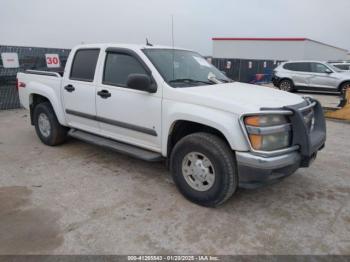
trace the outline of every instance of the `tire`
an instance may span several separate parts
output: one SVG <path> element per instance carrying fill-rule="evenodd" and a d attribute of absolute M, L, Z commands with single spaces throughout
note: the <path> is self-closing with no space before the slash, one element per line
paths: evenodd
<path fill-rule="evenodd" d="M 341 97 L 345 98 L 346 94 L 346 89 L 350 88 L 350 82 L 346 82 L 342 84 L 341 85 L 339 89 L 339 90 Z"/>
<path fill-rule="evenodd" d="M 195 133 L 184 137 L 175 145 L 170 158 L 170 168 L 175 184 L 184 197 L 193 202 L 200 205 L 210 207 L 215 207 L 227 201 L 234 193 L 238 186 L 238 182 L 237 167 L 234 153 L 229 147 L 225 141 L 215 135 L 207 133 Z M 198 180 L 193 180 L 194 176 L 198 176 L 198 173 L 192 172 L 194 170 L 198 171 L 198 169 L 206 172 L 207 180 L 203 182 Z M 200 188 L 196 188 L 197 181 Z M 201 163 L 206 165 L 198 167 Z"/>
<path fill-rule="evenodd" d="M 33 115 L 36 132 L 41 141 L 45 144 L 51 146 L 59 145 L 65 142 L 67 135 L 68 128 L 60 125 L 54 112 L 53 108 L 49 102 L 45 102 L 37 105 L 34 109 L 34 113 Z"/>
<path fill-rule="evenodd" d="M 288 79 L 284 79 L 280 81 L 278 85 L 279 89 L 283 91 L 290 92 L 294 92 L 294 85 L 292 81 Z"/>

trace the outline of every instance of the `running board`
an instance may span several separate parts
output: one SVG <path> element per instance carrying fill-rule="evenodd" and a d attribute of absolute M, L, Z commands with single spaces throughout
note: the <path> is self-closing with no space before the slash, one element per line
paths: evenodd
<path fill-rule="evenodd" d="M 162 157 L 161 154 L 157 153 L 147 150 L 131 145 L 120 142 L 89 133 L 75 129 L 71 129 L 68 134 L 72 137 L 76 138 L 83 141 L 110 149 L 119 153 L 125 154 L 139 159 L 152 162 L 161 161 Z"/>

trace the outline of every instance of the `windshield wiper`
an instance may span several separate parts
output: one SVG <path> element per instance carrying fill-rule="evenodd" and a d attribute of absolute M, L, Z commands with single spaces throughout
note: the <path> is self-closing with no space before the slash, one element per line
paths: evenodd
<path fill-rule="evenodd" d="M 214 84 L 213 82 L 198 80 L 187 78 L 181 78 L 183 79 L 178 79 L 170 80 L 169 83 L 202 83 L 210 85 Z"/>

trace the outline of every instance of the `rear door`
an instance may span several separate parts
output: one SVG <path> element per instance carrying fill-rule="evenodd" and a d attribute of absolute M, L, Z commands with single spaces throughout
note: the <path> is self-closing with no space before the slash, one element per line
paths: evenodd
<path fill-rule="evenodd" d="M 310 87 L 314 87 L 320 89 L 337 89 L 338 81 L 338 80 L 335 76 L 334 71 L 325 65 L 321 63 L 318 63 L 314 62 L 312 63 L 311 64 L 311 69 L 313 73 L 312 77 L 310 79 L 310 84 L 309 82 Z M 329 70 L 333 73 L 327 73 L 327 70 Z"/>
<path fill-rule="evenodd" d="M 285 69 L 290 70 L 291 77 L 295 86 L 302 87 L 308 87 L 309 85 L 309 79 L 310 79 L 312 75 L 311 71 L 310 64 L 305 62 L 297 62 L 293 63 L 289 63 L 284 66 Z"/>
<path fill-rule="evenodd" d="M 96 106 L 95 104 L 96 94 L 95 73 L 100 50 L 95 48 L 91 49 L 78 49 L 75 54 L 71 64 L 71 67 L 66 69 L 70 72 L 65 72 L 65 76 L 63 80 L 62 89 L 63 87 L 62 93 L 67 122 L 72 127 L 92 132 L 99 132 L 99 127 L 98 122 L 95 120 L 96 116 Z"/>

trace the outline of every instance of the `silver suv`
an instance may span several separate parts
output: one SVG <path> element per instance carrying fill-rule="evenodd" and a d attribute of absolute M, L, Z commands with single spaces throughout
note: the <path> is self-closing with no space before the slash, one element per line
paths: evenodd
<path fill-rule="evenodd" d="M 274 85 L 282 90 L 290 92 L 301 90 L 326 91 L 340 92 L 343 93 L 348 88 L 350 88 L 350 72 L 343 71 L 328 63 L 315 61 L 291 61 L 280 64 L 273 72 L 272 81 Z"/>

